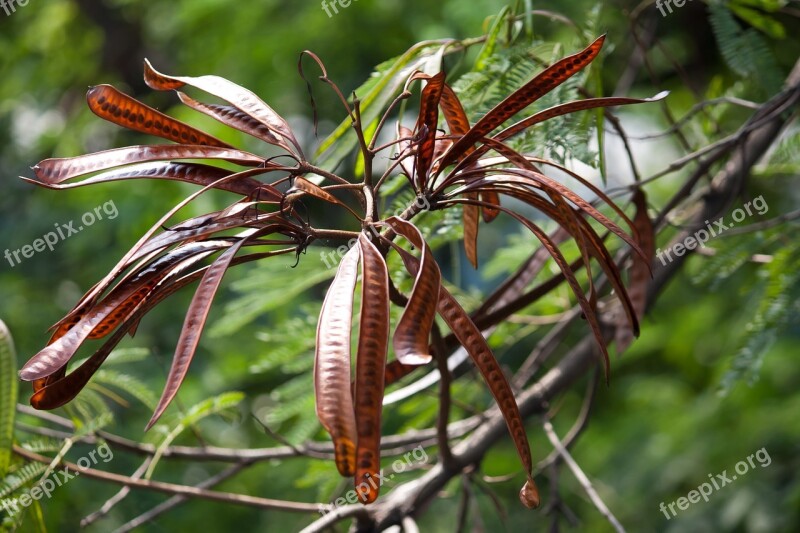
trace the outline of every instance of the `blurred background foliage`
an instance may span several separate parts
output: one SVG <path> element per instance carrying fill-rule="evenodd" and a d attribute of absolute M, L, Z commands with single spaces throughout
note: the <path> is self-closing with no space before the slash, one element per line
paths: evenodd
<path fill-rule="evenodd" d="M 86 87 L 107 82 L 237 145 L 248 140 L 178 105 L 173 95 L 148 91 L 142 80 L 142 59 L 147 56 L 159 70 L 173 74 L 217 74 L 248 87 L 291 121 L 306 146 L 315 146 L 308 95 L 295 65 L 302 49 L 318 53 L 345 94 L 362 84 L 377 65 L 424 39 L 467 38 L 484 34 L 506 0 L 357 1 L 330 18 L 317 1 L 131 0 L 53 0 L 30 3 L 9 16 L 0 14 L 0 251 L 15 249 L 111 200 L 120 213 L 14 266 L 0 260 L 0 316 L 14 336 L 20 363 L 42 348 L 48 330 L 160 216 L 193 189 L 173 182 L 114 183 L 60 192 L 37 188 L 19 180 L 37 161 L 150 141 L 97 119 L 85 106 Z M 693 256 L 644 321 L 642 337 L 621 357 L 612 362 L 611 386 L 599 388 L 589 426 L 574 447 L 574 454 L 614 514 L 632 531 L 796 531 L 800 523 L 800 386 L 797 224 L 755 234 L 725 236 L 712 243 L 715 257 Z M 191 292 L 178 293 L 151 313 L 79 403 L 61 413 L 77 422 L 100 419 L 108 431 L 133 439 L 161 444 L 167 435 L 177 443 L 243 447 L 279 446 L 272 432 L 292 443 L 323 437 L 314 418 L 310 368 L 316 318 L 327 278 L 334 274 L 319 257 L 324 248 L 312 247 L 293 270 L 293 258 L 280 258 L 267 265 L 238 267 L 228 275 L 188 378 L 166 422 L 143 436 L 155 394 L 162 386 Z M 727 95 L 762 102 L 775 92 L 799 54 L 797 4 L 770 0 L 741 0 L 725 4 L 690 2 L 663 17 L 653 4 L 535 1 L 533 8 L 557 11 L 581 26 L 578 32 L 562 21 L 535 17 L 536 53 L 550 59 L 582 47 L 592 34 L 609 32 L 601 69 L 593 67 L 582 81 L 593 91 L 609 94 L 625 74 L 634 47 L 626 14 L 637 8 L 656 39 L 648 55 L 653 79 L 642 73 L 630 83 L 629 95 L 648 96 L 669 88 L 669 111 L 680 118 L 698 101 Z M 222 490 L 299 501 L 331 502 L 346 489 L 330 461 L 294 459 L 261 464 L 218 486 Z M 448 278 L 473 304 L 529 253 L 532 241 L 514 225 L 498 221 L 481 235 L 483 277 L 468 268 L 454 240 L 459 220 L 445 221 L 439 254 L 452 253 Z M 550 520 L 517 504 L 520 475 L 509 439 L 491 450 L 478 475 L 497 476 L 500 482 L 479 481 L 478 508 L 468 521 L 472 530 L 545 531 Z M 302 528 L 312 517 L 193 500 L 146 526 L 151 532 L 188 529 L 288 531 Z M 80 518 L 94 511 L 119 488 L 81 477 L 29 512 L 21 530 L 74 531 Z M 744 199 L 765 195 L 769 219 L 797 207 L 798 141 L 796 125 L 750 180 Z M 770 453 L 771 465 L 754 470 L 668 521 L 658 509 L 763 447 Z M 725 103 L 693 116 L 683 131 L 695 149 L 737 129 L 751 111 Z M 593 116 L 585 113 L 572 119 L 574 138 L 547 133 L 552 151 L 571 148 L 578 169 L 600 182 Z M 436 394 L 423 393 L 386 409 L 384 434 L 432 425 L 436 415 Z M 547 328 L 505 324 L 491 340 L 505 365 L 519 364 Z M 580 520 L 580 530 L 605 531 L 609 528 L 568 472 L 560 473 L 560 496 Z M 686 151 L 672 136 L 634 145 L 641 172 L 647 177 Z M 423 531 L 452 531 L 462 488 L 455 481 L 419 520 Z M 224 468 L 222 464 L 164 460 L 157 465 L 154 478 L 193 485 Z M 90 530 L 109 531 L 164 500 L 164 495 L 136 491 Z M 454 417 L 464 417 L 491 400 L 471 371 L 456 383 Z M 650 106 L 618 111 L 632 135 L 658 132 L 667 127 Z M 609 187 L 632 180 L 617 139 L 608 134 L 604 165 Z M 315 85 L 322 139 L 345 117 L 333 94 Z M 562 436 L 579 412 L 584 383 L 560 399 L 555 427 Z M 653 208 L 661 207 L 687 176 L 681 171 L 647 186 Z M 551 315 L 563 311 L 567 293 L 558 291 L 529 310 L 530 315 Z M 200 215 L 228 199 L 209 193 L 184 210 L 186 217 Z M 535 460 L 551 451 L 537 420 L 529 422 Z M 132 473 L 142 458 L 119 451 L 106 469 Z M 457 74 L 470 70 L 477 48 L 446 63 Z M 747 261 L 754 253 L 773 255 L 773 264 Z M 92 448 L 77 444 L 67 457 L 80 458 Z M 97 392 L 120 394 L 125 403 L 102 400 Z M 20 403 L 27 403 L 28 386 L 20 386 Z M 497 494 L 503 510 L 497 510 L 490 493 Z M 31 417 L 19 415 L 26 424 L 41 424 Z M 18 442 L 32 438 L 18 430 Z M 582 324 L 571 339 L 586 333 Z M 240 390 L 245 396 L 220 395 Z"/>

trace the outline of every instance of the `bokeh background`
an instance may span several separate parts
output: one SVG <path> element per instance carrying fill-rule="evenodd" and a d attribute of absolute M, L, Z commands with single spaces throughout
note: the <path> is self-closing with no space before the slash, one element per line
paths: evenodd
<path fill-rule="evenodd" d="M 323 58 L 331 77 L 347 92 L 361 84 L 376 65 L 424 39 L 476 37 L 486 31 L 486 21 L 507 3 L 501 0 L 408 0 L 403 2 L 358 0 L 330 18 L 316 0 L 193 1 L 149 2 L 134 0 L 52 0 L 31 2 L 7 16 L 0 10 L 0 252 L 22 248 L 53 228 L 111 200 L 120 215 L 102 221 L 13 267 L 0 257 L 0 315 L 15 337 L 20 364 L 46 343 L 48 330 L 166 210 L 182 199 L 193 187 L 169 182 L 114 183 L 66 191 L 51 191 L 20 181 L 37 161 L 148 141 L 98 119 L 85 106 L 86 87 L 107 82 L 224 139 L 238 141 L 240 137 L 178 105 L 173 95 L 150 92 L 142 81 L 142 59 L 147 57 L 164 73 L 194 75 L 216 73 L 252 89 L 306 135 L 304 141 L 314 145 L 306 83 L 297 75 L 297 57 L 306 48 Z M 600 387 L 590 423 L 572 452 L 612 511 L 632 531 L 795 531 L 800 524 L 800 364 L 800 329 L 795 319 L 779 330 L 754 379 L 736 381 L 724 395 L 719 392 L 758 303 L 752 296 L 759 266 L 747 267 L 722 283 L 708 283 L 706 259 L 697 257 L 672 282 L 644 323 L 642 336 L 622 358 L 614 360 L 610 387 Z M 283 379 L 270 363 L 270 326 L 317 302 L 325 284 L 299 294 L 285 291 L 294 280 L 288 258 L 278 279 L 255 298 L 272 302 L 247 328 L 224 327 L 226 303 L 255 278 L 257 266 L 232 270 L 211 314 L 211 323 L 224 323 L 205 338 L 179 399 L 183 407 L 209 395 L 239 389 L 248 395 L 239 421 L 213 421 L 204 435 L 217 445 L 260 447 L 276 444 L 249 415 L 282 402 L 270 392 Z M 645 76 L 636 79 L 629 93 L 646 96 L 668 87 L 678 116 L 715 83 L 730 87 L 743 82 L 723 62 L 708 21 L 706 4 L 695 0 L 661 18 L 653 4 L 646 7 L 660 43 L 670 47 L 686 77 L 664 58 L 654 62 L 663 86 L 656 89 Z M 309 523 L 310 517 L 193 500 L 145 527 L 149 531 L 219 530 L 290 531 Z M 301 460 L 252 468 L 219 489 L 301 501 L 323 501 L 333 465 Z M 158 390 L 162 386 L 191 292 L 175 296 L 144 319 L 135 338 L 123 341 L 123 347 L 148 349 L 151 356 L 126 369 Z M 637 7 L 633 3 L 580 0 L 574 2 L 536 1 L 536 9 L 551 9 L 579 22 L 598 9 L 598 26 L 610 36 L 602 74 L 605 86 L 613 87 L 625 70 L 632 44 L 625 12 Z M 90 479 L 77 479 L 43 504 L 45 522 L 52 531 L 69 531 L 118 489 Z M 505 515 L 497 510 L 487 492 L 478 491 L 480 518 L 471 519 L 472 530 L 544 531 L 550 523 L 541 513 L 524 511 L 516 502 L 516 482 L 489 484 L 486 490 L 498 493 Z M 771 465 L 758 468 L 668 521 L 658 509 L 661 502 L 669 503 L 763 447 L 770 453 Z M 570 474 L 561 474 L 561 495 L 580 520 L 578 530 L 603 531 L 610 529 Z M 798 199 L 790 175 L 754 180 L 752 195 L 766 194 L 771 216 L 789 211 Z M 419 521 L 423 531 L 452 531 L 459 504 L 457 483 Z M 92 530 L 108 531 L 165 499 L 154 493 L 137 491 Z M 127 407 L 116 406 L 113 432 L 141 441 L 149 409 L 132 400 Z M 178 462 L 164 465 L 157 478 L 193 484 L 219 470 L 219 465 Z M 780 67 L 785 74 L 798 56 L 797 18 L 783 17 L 788 37 L 768 41 Z M 505 441 L 488 455 L 483 474 L 496 477 L 518 472 L 511 442 Z M 636 147 L 645 174 L 681 153 L 679 146 Z M 315 88 L 323 134 L 344 117 L 334 97 L 319 87 Z M 664 126 L 647 110 L 630 109 L 621 114 L 635 132 L 653 132 Z M 489 240 L 487 256 L 504 242 L 519 243 L 517 227 L 499 225 Z M 482 278 L 464 269 L 458 280 L 475 296 L 490 287 L 496 278 Z M 535 30 L 555 41 L 571 33 L 561 24 L 537 17 Z M 529 428 L 535 457 L 541 459 L 550 449 L 535 420 Z M 118 453 L 107 469 L 128 474 L 138 465 L 137 457 Z M 648 190 L 658 206 L 681 180 L 670 178 Z M 221 197 L 208 195 L 185 211 L 188 217 L 222 205 Z M 582 383 L 563 399 L 563 410 L 574 412 L 584 390 Z M 610 140 L 609 169 L 625 172 L 620 153 Z M 563 435 L 570 423 L 569 416 L 556 426 Z M 311 276 L 320 268 L 317 262 L 301 272 Z M 317 261 L 318 250 L 311 248 L 307 262 Z M 19 402 L 26 403 L 27 388 L 23 385 Z"/>

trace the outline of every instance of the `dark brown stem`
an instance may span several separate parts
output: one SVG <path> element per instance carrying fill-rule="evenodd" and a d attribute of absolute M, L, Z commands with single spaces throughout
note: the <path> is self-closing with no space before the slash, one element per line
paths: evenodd
<path fill-rule="evenodd" d="M 431 333 L 432 339 L 432 353 L 436 360 L 440 376 L 439 409 L 437 423 L 437 434 L 439 449 L 440 459 L 445 468 L 450 468 L 453 464 L 453 458 L 450 446 L 447 428 L 449 423 L 451 402 L 451 390 L 452 376 L 448 368 L 447 361 L 447 352 L 444 345 L 442 336 L 438 325 L 434 323 Z"/>

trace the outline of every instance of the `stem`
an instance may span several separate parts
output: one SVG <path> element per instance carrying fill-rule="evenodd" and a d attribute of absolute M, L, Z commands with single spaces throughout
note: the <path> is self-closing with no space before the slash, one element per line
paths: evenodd
<path fill-rule="evenodd" d="M 114 483 L 125 486 L 176 495 L 182 495 L 226 503 L 250 506 L 265 509 L 274 509 L 292 512 L 311 513 L 317 513 L 322 509 L 329 509 L 330 505 L 324 504 L 301 503 L 257 497 L 241 494 L 212 491 L 189 486 L 163 482 L 137 479 L 131 477 L 80 466 L 66 461 L 59 461 L 59 465 L 66 470 L 91 478 Z M 29 451 L 14 444 L 13 450 L 16 454 L 28 460 L 48 465 L 52 463 L 52 459 Z"/>
<path fill-rule="evenodd" d="M 364 184 L 370 186 L 372 185 L 372 164 L 374 155 L 368 147 L 364 135 L 360 104 L 361 103 L 354 93 L 354 100 L 353 105 L 355 118 L 353 123 L 353 127 L 356 131 L 360 147 L 364 161 Z M 369 217 L 369 211 L 367 213 Z"/>
<path fill-rule="evenodd" d="M 344 230 L 322 229 L 309 228 L 310 235 L 313 240 L 320 239 L 330 239 L 343 240 L 347 241 L 353 238 L 358 238 L 361 232 L 350 231 Z"/>

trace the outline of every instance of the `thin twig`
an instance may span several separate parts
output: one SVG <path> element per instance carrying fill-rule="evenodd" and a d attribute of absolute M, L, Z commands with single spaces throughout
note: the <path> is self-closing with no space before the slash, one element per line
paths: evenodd
<path fill-rule="evenodd" d="M 172 497 L 146 512 L 131 520 L 116 529 L 114 533 L 126 533 L 153 520 L 162 514 L 171 510 L 190 499 L 186 496 L 178 495 Z M 232 477 L 248 466 L 253 463 L 240 463 L 231 466 L 214 476 L 198 484 L 197 487 L 203 489 L 208 489 Z"/>
<path fill-rule="evenodd" d="M 518 388 L 524 387 L 530 378 L 536 373 L 543 363 L 552 353 L 558 345 L 576 318 L 581 314 L 580 306 L 575 305 L 573 309 L 563 314 L 563 320 L 551 329 L 539 342 L 520 367 L 512 381 L 513 385 Z"/>
<path fill-rule="evenodd" d="M 770 219 L 740 227 L 728 229 L 726 232 L 720 234 L 720 237 L 740 234 L 749 233 L 766 229 L 779 225 L 785 222 L 794 220 L 800 218 L 800 209 L 777 216 L 771 219 Z"/>
<path fill-rule="evenodd" d="M 600 512 L 611 524 L 618 533 L 623 533 L 626 531 L 608 508 L 596 492 L 588 478 L 575 461 L 556 435 L 552 425 L 549 421 L 545 421 L 543 425 L 547 437 L 562 457 L 595 506 Z"/>
<path fill-rule="evenodd" d="M 564 448 L 569 449 L 588 424 L 590 414 L 599 381 L 599 367 L 595 367 L 594 374 L 587 384 L 587 388 L 582 406 L 577 419 L 573 425 L 569 430 L 562 441 Z M 558 463 L 561 457 L 557 450 L 553 450 L 546 458 L 538 463 L 534 468 L 534 473 L 543 471 L 552 464 Z"/>
<path fill-rule="evenodd" d="M 459 500 L 459 505 L 457 515 L 458 517 L 455 529 L 456 533 L 461 533 L 467 531 L 466 527 L 467 525 L 469 509 L 470 508 L 471 492 L 469 486 L 470 480 L 466 474 L 462 474 L 460 479 L 461 483 L 461 497 Z"/>
<path fill-rule="evenodd" d="M 201 447 L 181 446 L 172 446 L 165 449 L 161 457 L 188 459 L 199 461 L 214 461 L 237 462 L 262 461 L 297 457 L 312 453 L 321 458 L 330 459 L 334 458 L 332 442 L 308 442 L 301 445 L 266 448 L 255 448 L 241 449 L 210 446 Z M 397 456 L 436 439 L 437 431 L 436 427 L 419 430 L 411 430 L 401 434 L 384 437 L 381 442 L 381 456 L 388 457 Z M 153 444 L 141 443 L 103 431 L 99 431 L 94 435 L 85 435 L 75 441 L 95 445 L 103 441 L 123 450 L 143 455 L 152 455 L 156 453 L 156 448 Z M 447 427 L 451 439 L 458 439 L 469 433 L 481 424 L 485 417 L 483 413 L 454 422 Z M 19 412 L 45 420 L 65 428 L 74 429 L 72 422 L 65 418 L 18 404 L 17 408 Z M 25 431 L 59 439 L 71 438 L 72 434 L 41 427 L 29 426 L 18 421 L 16 426 Z"/>
<path fill-rule="evenodd" d="M 83 468 L 73 463 L 65 461 L 59 461 L 59 465 L 69 471 L 88 477 L 129 487 L 176 495 L 180 495 L 238 505 L 250 506 L 263 509 L 272 509 L 290 512 L 309 513 L 316 513 L 323 509 L 328 509 L 330 505 L 322 504 L 302 503 L 258 497 L 240 494 L 211 491 L 194 487 L 150 480 L 135 479 L 131 477 L 89 468 Z M 29 451 L 14 444 L 13 450 L 16 454 L 28 460 L 51 465 L 52 459 Z"/>
<path fill-rule="evenodd" d="M 104 503 L 99 510 L 83 518 L 80 524 L 81 528 L 85 528 L 100 519 L 106 516 L 116 505 L 122 501 L 129 495 L 131 490 L 129 486 L 124 486 L 113 496 Z M 131 476 L 132 479 L 141 479 L 147 471 L 153 459 L 152 457 L 147 457 L 140 466 Z"/>

